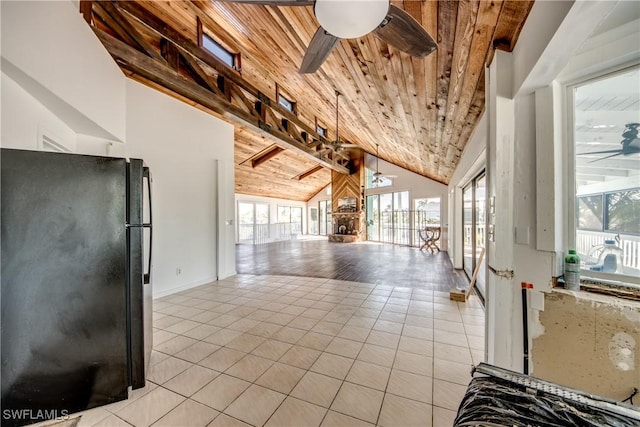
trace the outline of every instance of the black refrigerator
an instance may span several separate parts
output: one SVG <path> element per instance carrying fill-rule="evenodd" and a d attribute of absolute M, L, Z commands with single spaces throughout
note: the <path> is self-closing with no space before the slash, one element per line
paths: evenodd
<path fill-rule="evenodd" d="M 128 388 L 139 388 L 145 386 L 145 370 L 151 353 L 151 288 L 150 281 L 152 228 L 151 213 L 151 175 L 142 160 L 8 149 L 1 149 L 1 390 L 2 425 L 23 425 L 58 417 L 127 398 Z"/>

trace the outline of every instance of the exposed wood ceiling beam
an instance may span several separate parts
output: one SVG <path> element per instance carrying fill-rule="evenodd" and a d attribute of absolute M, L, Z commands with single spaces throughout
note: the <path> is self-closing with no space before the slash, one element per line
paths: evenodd
<path fill-rule="evenodd" d="M 249 159 L 252 168 L 256 168 L 258 166 L 262 164 L 284 151 L 284 149 L 274 144 L 266 149 L 257 154 L 250 159 Z"/>
<path fill-rule="evenodd" d="M 155 60 L 162 62 L 166 62 L 164 59 L 131 24 L 114 4 L 105 0 L 104 2 L 95 2 L 98 9 L 102 8 L 106 14 L 110 17 L 110 21 L 113 29 L 126 40 L 131 40 L 142 49 L 142 51 Z M 102 17 L 106 17 L 106 15 L 102 15 Z"/>
<path fill-rule="evenodd" d="M 318 165 L 300 174 L 293 178 L 293 179 L 302 180 L 319 171 L 323 169 L 322 166 Z"/>

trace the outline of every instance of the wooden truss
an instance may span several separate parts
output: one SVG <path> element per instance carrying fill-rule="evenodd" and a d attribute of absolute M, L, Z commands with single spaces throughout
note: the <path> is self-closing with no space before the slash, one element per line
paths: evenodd
<path fill-rule="evenodd" d="M 126 74 L 133 74 L 158 85 L 165 90 L 207 109 L 217 116 L 239 125 L 244 126 L 271 140 L 281 150 L 273 150 L 269 153 L 272 157 L 287 148 L 337 172 L 348 174 L 347 164 L 349 160 L 348 154 L 336 151 L 314 129 L 242 78 L 240 74 L 223 63 L 216 57 L 133 1 L 81 1 L 80 10 L 83 15 L 107 50 Z M 139 29 L 140 25 L 147 34 L 153 34 L 161 43 L 152 43 Z M 251 163 L 253 167 L 265 161 L 264 157 Z"/>

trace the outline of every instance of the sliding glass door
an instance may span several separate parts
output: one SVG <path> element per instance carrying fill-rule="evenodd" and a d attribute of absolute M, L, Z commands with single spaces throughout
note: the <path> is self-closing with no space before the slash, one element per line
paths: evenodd
<path fill-rule="evenodd" d="M 241 202 L 238 203 L 238 243 L 248 243 L 253 244 L 269 237 L 269 204 Z"/>
<path fill-rule="evenodd" d="M 463 264 L 464 270 L 469 277 L 471 277 L 473 273 L 474 250 L 473 227 L 473 203 L 474 199 L 473 194 L 473 183 L 471 183 L 463 189 Z"/>
<path fill-rule="evenodd" d="M 308 234 L 312 234 L 316 235 L 319 234 L 319 229 L 318 208 L 316 207 L 313 207 L 309 208 L 309 221 Z"/>
<path fill-rule="evenodd" d="M 465 273 L 471 279 L 478 265 L 480 266 L 476 280 L 476 286 L 480 293 L 484 296 L 485 292 L 485 285 L 484 274 L 486 262 L 480 259 L 485 245 L 486 196 L 486 177 L 484 171 L 471 181 L 467 186 L 463 188 L 463 265 Z"/>
<path fill-rule="evenodd" d="M 409 192 L 405 191 L 403 192 L 387 193 L 376 195 L 369 195 L 366 200 L 367 206 L 367 240 L 374 241 L 397 244 L 410 245 L 411 231 L 411 217 L 409 209 L 410 207 Z"/>
<path fill-rule="evenodd" d="M 486 262 L 480 260 L 480 258 L 485 246 L 485 230 L 486 208 L 486 177 L 483 172 L 475 181 L 474 219 L 474 243 L 475 247 L 474 256 L 474 272 L 477 265 L 480 265 L 476 281 L 476 286 L 482 295 L 485 296 L 485 270 Z"/>
<path fill-rule="evenodd" d="M 331 201 L 319 201 L 319 234 L 324 235 L 333 234 L 332 218 L 331 211 Z"/>

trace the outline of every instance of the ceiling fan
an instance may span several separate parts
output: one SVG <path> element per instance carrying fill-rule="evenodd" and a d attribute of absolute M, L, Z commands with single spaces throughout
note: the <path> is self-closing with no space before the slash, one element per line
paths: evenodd
<path fill-rule="evenodd" d="M 371 32 L 385 42 L 412 56 L 422 58 L 436 50 L 437 44 L 424 28 L 408 13 L 392 4 L 390 0 L 245 0 L 222 0 L 235 3 L 256 4 L 278 6 L 308 6 L 313 5 L 315 16 L 320 25 L 309 45 L 303 59 L 300 69 L 300 73 L 313 73 L 319 68 L 341 39 L 349 39 L 361 37 Z"/>
<path fill-rule="evenodd" d="M 324 147 L 329 147 L 335 151 L 341 151 L 346 148 L 358 148 L 358 145 L 352 144 L 346 144 L 340 141 L 339 134 L 339 96 L 342 94 L 337 90 L 335 91 L 336 99 L 336 137 L 335 141 L 323 143 Z"/>
<path fill-rule="evenodd" d="M 379 146 L 380 145 L 376 144 L 376 170 L 373 174 L 372 184 L 378 184 L 382 183 L 385 178 L 397 178 L 397 176 L 396 175 L 392 175 L 382 174 L 379 170 Z"/>
<path fill-rule="evenodd" d="M 623 140 L 620 142 L 623 146 L 619 149 L 605 150 L 592 152 L 578 153 L 578 155 L 609 154 L 610 155 L 591 161 L 593 162 L 621 155 L 628 155 L 636 153 L 640 153 L 640 144 L 639 131 L 640 123 L 629 123 L 625 125 L 625 129 L 622 133 Z"/>

